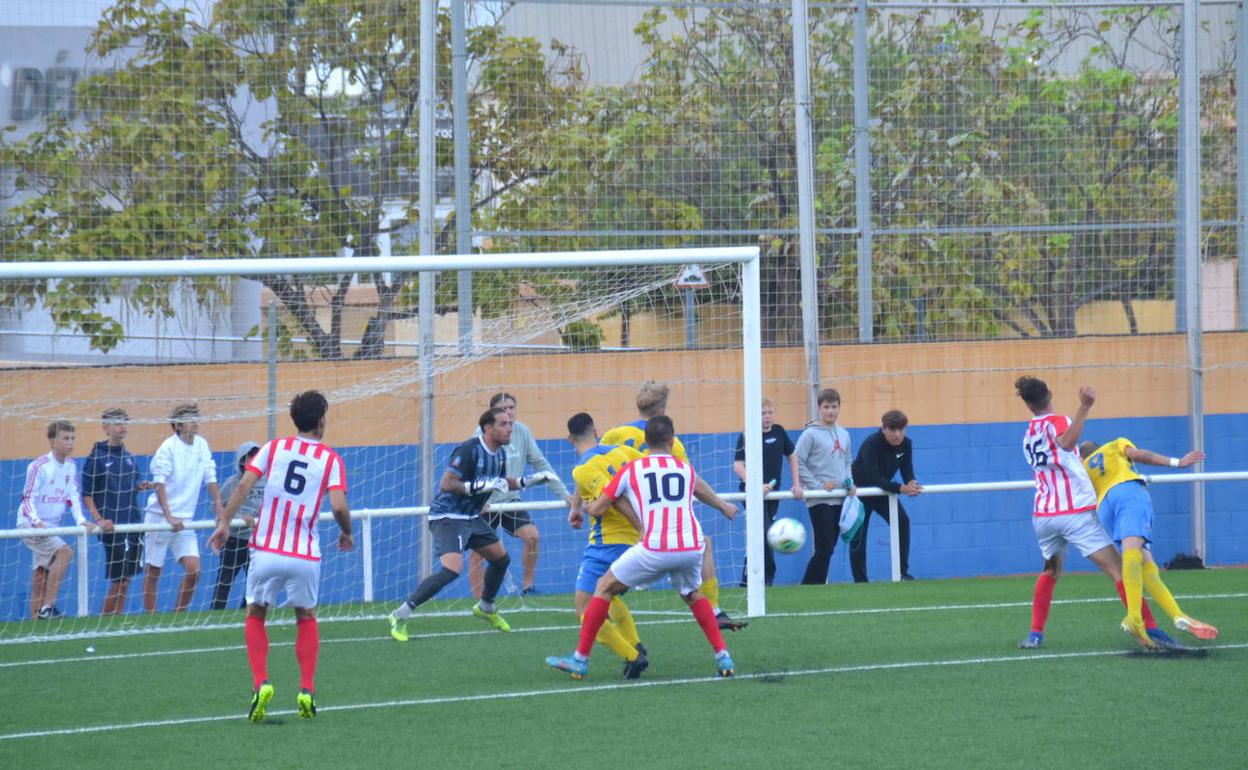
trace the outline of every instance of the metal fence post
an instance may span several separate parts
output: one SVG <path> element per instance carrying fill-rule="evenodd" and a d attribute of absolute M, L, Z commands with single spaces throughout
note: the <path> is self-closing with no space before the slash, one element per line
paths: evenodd
<path fill-rule="evenodd" d="M 1238 269 L 1237 298 L 1238 318 L 1237 329 L 1248 332 L 1248 1 L 1238 4 L 1236 20 L 1236 122 L 1237 168 L 1236 176 L 1237 198 L 1237 265 Z"/>
<path fill-rule="evenodd" d="M 1179 186 L 1180 204 L 1178 228 L 1178 257 L 1182 264 L 1183 312 L 1187 354 L 1189 443 L 1193 450 L 1203 448 L 1203 363 L 1201 303 L 1201 188 L 1199 58 L 1197 43 L 1199 31 L 1198 0 L 1184 0 L 1182 22 L 1180 60 L 1180 122 L 1182 127 L 1179 146 Z M 1204 559 L 1206 554 L 1206 539 L 1203 483 L 1193 483 L 1191 490 L 1191 546 L 1193 553 Z M 1203 463 L 1197 463 L 1196 472 L 1203 471 Z"/>
<path fill-rule="evenodd" d="M 435 204 L 436 142 L 434 121 L 436 104 L 436 25 L 437 3 L 425 2 L 421 4 L 420 31 L 419 205 L 419 245 L 421 256 L 435 255 Z M 420 367 L 422 376 L 421 427 L 421 496 L 423 505 L 430 505 L 432 498 L 434 455 L 434 339 L 435 273 L 426 271 L 419 274 Z M 426 524 L 421 541 L 421 578 L 430 575 L 432 554 Z"/>
<path fill-rule="evenodd" d="M 855 179 L 856 219 L 858 230 L 857 250 L 858 318 L 859 342 L 873 342 L 873 308 L 871 207 L 869 108 L 868 7 L 868 0 L 857 0 L 854 24 L 853 104 L 855 144 Z"/>
<path fill-rule="evenodd" d="M 83 533 L 76 536 L 76 541 L 78 564 L 76 576 L 77 592 L 77 617 L 86 617 L 89 613 L 89 595 L 88 580 L 89 576 L 88 537 L 84 527 Z"/>
<path fill-rule="evenodd" d="M 267 437 L 270 441 L 276 438 L 277 386 L 277 357 L 278 349 L 277 302 L 274 298 L 268 304 L 267 311 L 268 333 L 268 349 L 267 353 L 268 367 Z"/>
<path fill-rule="evenodd" d="M 466 0 L 450 0 L 452 48 L 452 81 L 453 157 L 455 188 L 456 249 L 459 254 L 471 254 L 472 247 L 471 174 L 470 170 L 466 32 Z M 461 355 L 470 355 L 473 347 L 473 272 L 461 270 L 457 275 L 458 327 Z"/>
<path fill-rule="evenodd" d="M 820 332 L 814 208 L 812 113 L 812 103 L 809 78 L 810 69 L 808 13 L 806 0 L 793 0 L 791 15 L 794 56 L 794 121 L 797 170 L 802 324 L 806 367 L 808 416 L 813 419 L 818 414 L 817 395 L 820 385 Z"/>
<path fill-rule="evenodd" d="M 362 563 L 363 575 L 363 601 L 368 602 L 374 601 L 373 548 L 372 527 L 372 515 L 362 517 L 361 530 Z"/>

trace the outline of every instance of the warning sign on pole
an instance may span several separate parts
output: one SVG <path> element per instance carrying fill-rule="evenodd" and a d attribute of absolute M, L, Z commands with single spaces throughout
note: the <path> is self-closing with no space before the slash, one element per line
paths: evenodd
<path fill-rule="evenodd" d="M 674 281 L 674 287 L 682 289 L 704 289 L 710 287 L 710 283 L 700 265 L 694 264 L 690 264 L 682 267 Z"/>

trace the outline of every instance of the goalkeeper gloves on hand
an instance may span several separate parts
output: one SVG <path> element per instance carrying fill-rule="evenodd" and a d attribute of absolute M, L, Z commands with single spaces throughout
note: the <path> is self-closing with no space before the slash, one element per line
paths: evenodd
<path fill-rule="evenodd" d="M 522 477 L 519 481 L 519 487 L 526 488 L 547 483 L 556 479 L 557 477 L 552 471 L 541 471 Z"/>
<path fill-rule="evenodd" d="M 469 494 L 474 495 L 489 491 L 505 492 L 509 491 L 509 486 L 507 479 L 500 477 L 490 478 L 476 479 L 470 482 L 468 486 Z"/>

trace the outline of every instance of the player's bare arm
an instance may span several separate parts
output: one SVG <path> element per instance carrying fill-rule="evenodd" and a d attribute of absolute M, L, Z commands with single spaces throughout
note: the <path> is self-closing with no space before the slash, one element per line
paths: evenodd
<path fill-rule="evenodd" d="M 1152 451 L 1128 446 L 1125 450 L 1126 456 L 1131 462 L 1163 467 L 1172 466 L 1171 458 Z M 1176 467 L 1187 468 L 1206 458 L 1205 452 L 1198 450 L 1188 452 L 1178 459 Z"/>
<path fill-rule="evenodd" d="M 1071 423 L 1065 431 L 1057 437 L 1057 443 L 1062 450 L 1073 451 L 1077 446 L 1089 412 L 1096 399 L 1095 389 L 1090 386 L 1082 386 L 1079 391 L 1080 405 Z"/>
<path fill-rule="evenodd" d="M 738 514 L 737 506 L 722 499 L 715 492 L 701 477 L 697 475 L 694 485 L 694 495 L 699 501 L 716 508 L 727 518 L 731 520 Z"/>
<path fill-rule="evenodd" d="M 603 493 L 584 507 L 584 512 L 591 516 L 603 516 L 611 508 L 612 504 L 615 500 L 608 495 Z"/>
<path fill-rule="evenodd" d="M 334 518 L 340 529 L 338 540 L 338 548 L 342 551 L 351 551 L 354 546 L 352 526 L 349 506 L 345 492 L 341 489 L 331 489 L 328 494 L 331 508 Z"/>
<path fill-rule="evenodd" d="M 631 504 L 627 497 L 621 497 L 614 502 L 615 510 L 625 517 L 633 528 L 640 534 L 642 531 L 642 523 L 639 516 Z"/>

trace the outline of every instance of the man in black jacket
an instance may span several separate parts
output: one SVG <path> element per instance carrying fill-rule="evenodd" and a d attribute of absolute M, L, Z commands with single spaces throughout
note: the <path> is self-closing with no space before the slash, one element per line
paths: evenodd
<path fill-rule="evenodd" d="M 895 494 L 918 496 L 923 488 L 915 479 L 912 459 L 912 442 L 905 435 L 908 419 L 900 410 L 891 410 L 882 415 L 882 430 L 867 438 L 861 445 L 852 466 L 853 483 L 859 487 L 878 487 Z M 867 534 L 872 511 L 889 522 L 889 498 L 884 496 L 860 497 L 866 511 L 861 528 L 851 543 L 850 560 L 854 582 L 868 582 L 866 567 Z M 898 501 L 900 566 L 903 580 L 913 580 L 908 568 L 910 529 L 909 517 Z M 899 469 L 904 483 L 899 484 L 893 479 Z"/>

